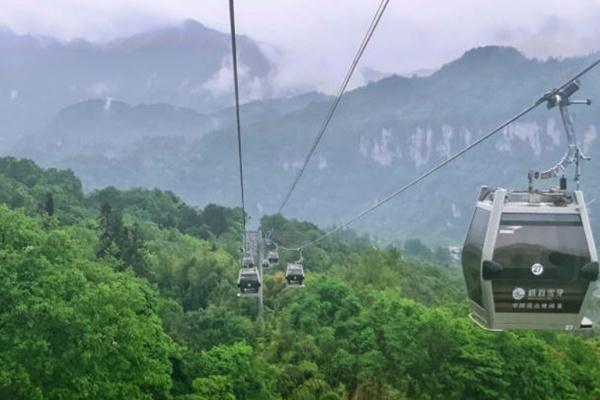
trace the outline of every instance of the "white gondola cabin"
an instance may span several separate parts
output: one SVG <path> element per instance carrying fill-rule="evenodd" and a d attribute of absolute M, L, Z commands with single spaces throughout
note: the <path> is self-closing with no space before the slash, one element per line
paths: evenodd
<path fill-rule="evenodd" d="M 583 195 L 580 191 L 569 192 L 560 190 L 541 192 L 511 192 L 504 189 L 490 189 L 483 187 L 479 196 L 464 245 L 462 256 L 463 271 L 469 296 L 472 306 L 471 318 L 486 329 L 496 330 L 509 329 L 546 329 L 575 330 L 589 326 L 589 320 L 582 315 L 598 276 L 598 259 Z"/>

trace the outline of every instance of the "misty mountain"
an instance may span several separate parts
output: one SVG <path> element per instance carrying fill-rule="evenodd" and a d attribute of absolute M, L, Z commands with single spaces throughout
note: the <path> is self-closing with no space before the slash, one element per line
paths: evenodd
<path fill-rule="evenodd" d="M 84 101 L 65 108 L 59 112 L 56 116 L 39 134 L 22 138 L 13 149 L 14 154 L 26 154 L 50 164 L 69 157 L 101 154 L 108 157 L 114 156 L 125 147 L 133 145 L 142 138 L 158 136 L 180 138 L 198 138 L 211 129 L 209 118 L 191 109 L 178 107 L 167 104 L 146 104 L 131 106 L 124 102 L 108 98 Z"/>
<path fill-rule="evenodd" d="M 230 125 L 233 108 L 229 107 L 213 113 L 202 114 L 190 108 L 178 107 L 165 103 L 143 104 L 132 106 L 122 101 L 107 98 L 88 100 L 71 105 L 59 111 L 56 116 L 37 133 L 20 138 L 11 149 L 10 154 L 32 157 L 47 165 L 54 165 L 72 157 L 102 156 L 112 158 L 152 138 L 184 140 L 193 140 L 201 138 L 204 134 Z M 286 98 L 249 102 L 243 106 L 242 115 L 246 124 L 253 124 L 262 120 L 265 115 L 282 116 L 294 110 L 301 109 L 309 103 L 326 100 L 327 96 L 313 91 L 303 94 Z"/>
<path fill-rule="evenodd" d="M 286 215 L 307 219 L 325 225 L 340 223 L 456 152 L 537 99 L 541 94 L 558 85 L 591 62 L 593 57 L 540 61 L 526 58 L 515 49 L 491 46 L 471 50 L 426 78 L 393 76 L 351 91 L 343 99 L 326 135 L 285 211 Z M 538 109 L 414 189 L 394 200 L 357 224 L 357 228 L 396 240 L 416 235 L 440 243 L 457 244 L 462 241 L 478 189 L 481 185 L 525 188 L 527 170 L 551 167 L 565 151 L 565 141 L 558 110 Z M 42 164 L 73 168 L 89 189 L 109 185 L 159 187 L 172 190 L 186 199 L 200 205 L 212 202 L 235 206 L 239 201 L 234 117 L 232 109 L 208 114 L 207 133 L 197 136 L 183 134 L 144 136 L 113 154 L 57 151 L 52 156 L 32 153 Z M 330 104 L 330 99 L 314 94 L 307 99 L 255 102 L 242 107 L 243 140 L 248 212 L 254 218 L 275 212 L 307 152 Z M 584 151 L 593 156 L 600 153 L 600 113 L 596 102 L 590 107 L 573 107 L 576 119 L 575 125 Z M 595 201 L 600 192 L 599 162 L 597 157 L 584 165 L 584 185 L 593 216 L 600 214 L 600 203 Z M 578 96 L 600 99 L 600 71 L 595 70 L 582 79 L 582 89 Z M 23 146 L 19 155 L 28 156 L 27 148 L 35 148 L 33 139 L 30 146 Z M 211 118 L 220 123 L 211 125 Z"/>
<path fill-rule="evenodd" d="M 385 73 L 384 72 L 368 67 L 364 67 L 360 69 L 360 73 L 364 81 L 367 83 L 375 82 L 388 77 L 392 75 L 393 74 Z"/>
<path fill-rule="evenodd" d="M 148 103 L 167 103 L 173 106 L 191 108 L 201 112 L 215 111 L 232 104 L 231 90 L 231 55 L 229 34 L 210 29 L 197 22 L 189 20 L 179 26 L 159 29 L 103 43 L 95 43 L 84 40 L 65 42 L 46 37 L 16 34 L 5 28 L 0 29 L 0 128 L 0 146 L 9 144 L 12 139 L 38 131 L 57 112 L 65 106 L 92 98 L 114 98 L 131 104 Z M 242 98 L 246 100 L 268 97 L 270 86 L 269 76 L 274 68 L 256 42 L 245 36 L 238 36 L 240 72 L 245 82 L 251 82 L 242 91 Z"/>

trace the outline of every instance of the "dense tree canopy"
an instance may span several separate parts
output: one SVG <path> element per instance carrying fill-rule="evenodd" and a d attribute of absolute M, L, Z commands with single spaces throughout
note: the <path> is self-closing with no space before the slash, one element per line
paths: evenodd
<path fill-rule="evenodd" d="M 108 188 L 85 196 L 78 181 L 70 172 L 42 169 L 27 160 L 0 159 L 0 291 L 0 399 L 294 399 L 595 399 L 600 397 L 600 341 L 594 337 L 530 331 L 493 333 L 480 330 L 466 317 L 467 307 L 461 274 L 448 258 L 418 241 L 407 241 L 402 249 L 375 247 L 370 239 L 345 230 L 304 251 L 307 275 L 306 288 L 299 290 L 284 289 L 283 266 L 299 254 L 281 249 L 282 262 L 264 275 L 265 316 L 257 321 L 254 300 L 236 298 L 236 287 L 241 211 L 212 205 L 200 210 L 185 204 L 172 193 L 155 190 Z M 289 248 L 323 233 L 317 226 L 278 215 L 264 217 L 260 224 L 280 244 Z"/>
<path fill-rule="evenodd" d="M 0 235 L 2 243 L 0 250 L 0 324 L 2 328 L 0 338 L 0 358 L 3 362 L 0 377 L 0 393 L 2 398 L 112 398 L 167 398 L 171 384 L 171 365 L 168 359 L 175 349 L 175 344 L 164 332 L 157 312 L 158 294 L 145 282 L 128 273 L 115 274 L 110 265 L 85 256 L 91 253 L 84 248 L 90 244 L 79 241 L 75 231 L 66 228 L 45 232 L 37 222 L 2 206 L 0 210 Z"/>

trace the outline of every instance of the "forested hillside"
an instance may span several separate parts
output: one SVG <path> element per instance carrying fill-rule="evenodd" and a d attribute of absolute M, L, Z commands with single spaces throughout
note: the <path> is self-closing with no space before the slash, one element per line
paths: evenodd
<path fill-rule="evenodd" d="M 528 58 L 514 48 L 488 46 L 469 50 L 428 77 L 392 76 L 347 92 L 292 199 L 284 210 L 290 215 L 326 226 L 341 223 L 469 144 L 590 64 L 598 55 L 540 61 Z M 171 190 L 192 204 L 203 206 L 211 202 L 226 205 L 237 204 L 237 166 L 235 158 L 235 114 L 229 109 L 203 115 L 165 105 L 128 105 L 116 100 L 109 104 L 103 99 L 67 106 L 35 135 L 23 136 L 15 147 L 6 150 L 8 154 L 31 158 L 45 166 L 74 169 L 88 190 L 113 185 L 120 188 L 140 187 L 159 187 Z M 355 226 L 358 230 L 378 235 L 383 241 L 419 237 L 432 245 L 459 245 L 463 238 L 476 194 L 482 185 L 524 189 L 527 184 L 527 170 L 549 168 L 565 153 L 566 143 L 559 112 L 541 106 L 450 166 Z M 299 169 L 331 103 L 331 99 L 313 94 L 246 104 L 240 109 L 243 128 L 248 211 L 253 217 L 276 212 Z M 600 165 L 599 115 L 600 69 L 581 78 L 582 89 L 573 98 L 592 98 L 592 105 L 573 107 L 578 142 L 593 159 L 583 164 L 582 182 L 593 220 L 600 212 L 600 179 L 593 173 Z M 557 182 L 542 182 L 541 187 L 554 186 Z"/>
<path fill-rule="evenodd" d="M 598 338 L 559 333 L 512 332 L 492 333 L 479 329 L 466 316 L 468 309 L 460 271 L 452 266 L 435 265 L 406 257 L 398 248 L 376 248 L 367 238 L 348 231 L 333 236 L 306 250 L 307 287 L 300 290 L 284 289 L 282 266 L 269 270 L 264 279 L 266 313 L 261 321 L 255 319 L 255 301 L 236 297 L 241 210 L 212 205 L 199 209 L 189 206 L 169 191 L 138 189 L 123 191 L 111 187 L 86 194 L 73 172 L 38 168 L 32 161 L 2 158 L 0 167 L 0 399 L 175 399 L 179 400 L 274 399 L 596 399 L 600 397 L 600 342 Z M 261 225 L 283 246 L 291 246 L 320 234 L 319 226 L 275 215 L 262 218 Z M 282 265 L 297 254 L 282 252 Z"/>

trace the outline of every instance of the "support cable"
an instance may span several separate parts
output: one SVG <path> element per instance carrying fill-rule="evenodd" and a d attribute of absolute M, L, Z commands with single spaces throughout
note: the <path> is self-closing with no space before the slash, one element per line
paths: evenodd
<path fill-rule="evenodd" d="M 239 88 L 238 81 L 237 52 L 236 42 L 235 19 L 234 0 L 229 0 L 229 10 L 230 22 L 231 40 L 233 67 L 234 91 L 235 97 L 235 108 L 237 132 L 238 158 L 239 160 L 239 173 L 242 214 L 243 246 L 245 249 L 246 223 L 245 201 L 244 186 L 243 164 L 242 149 L 241 127 L 240 118 Z"/>
<path fill-rule="evenodd" d="M 381 0 L 378 8 L 352 62 L 332 104 L 331 105 L 303 163 L 278 210 L 280 214 L 290 199 L 307 166 L 326 131 L 330 123 L 354 72 L 388 4 L 390 0 Z"/>

